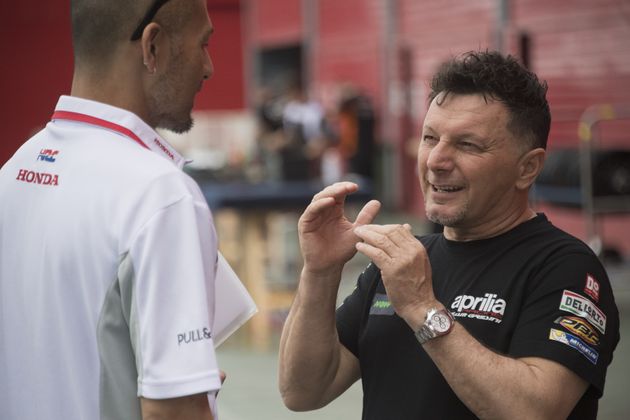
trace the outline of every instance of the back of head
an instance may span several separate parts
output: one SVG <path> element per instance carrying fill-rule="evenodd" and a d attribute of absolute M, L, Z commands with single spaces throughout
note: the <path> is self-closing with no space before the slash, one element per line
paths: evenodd
<path fill-rule="evenodd" d="M 124 42 L 128 42 L 143 13 L 150 5 L 150 0 L 71 0 L 72 38 L 73 43 L 75 64 L 79 66 L 85 66 L 98 67 L 109 62 L 118 47 Z"/>
<path fill-rule="evenodd" d="M 148 11 L 158 3 L 154 0 L 71 0 L 72 39 L 73 43 L 75 64 L 81 66 L 96 68 L 101 68 L 109 63 L 119 47 L 133 41 L 132 36 L 142 23 Z M 187 1 L 174 0 L 160 2 L 151 19 L 161 24 L 163 28 L 174 35 L 178 35 L 193 9 L 187 5 Z"/>
<path fill-rule="evenodd" d="M 504 56 L 497 52 L 469 52 L 443 63 L 432 79 L 429 99 L 433 101 L 442 91 L 446 94 L 480 94 L 487 98 L 500 101 L 508 108 L 510 115 L 508 128 L 517 138 L 522 139 L 528 144 L 523 144 L 528 150 L 540 147 L 546 148 L 551 120 L 549 106 L 546 98 L 547 86 L 546 82 L 541 82 L 534 73 L 526 69 L 512 56 Z"/>

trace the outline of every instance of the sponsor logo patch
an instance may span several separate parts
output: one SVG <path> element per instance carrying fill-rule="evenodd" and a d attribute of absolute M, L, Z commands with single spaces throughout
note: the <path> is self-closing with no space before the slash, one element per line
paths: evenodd
<path fill-rule="evenodd" d="M 387 294 L 381 294 L 377 293 L 374 297 L 369 313 L 371 315 L 390 315 L 388 316 L 394 315 L 395 311 L 388 298 Z"/>
<path fill-rule="evenodd" d="M 211 339 L 212 335 L 210 328 L 202 328 L 198 329 L 189 331 L 182 333 L 177 334 L 177 340 L 178 346 Z"/>
<path fill-rule="evenodd" d="M 20 169 L 16 178 L 16 180 L 28 183 L 33 183 L 43 185 L 53 186 L 57 186 L 59 181 L 57 174 L 42 173 L 29 170 L 25 169 Z"/>
<path fill-rule="evenodd" d="M 589 344 L 596 346 L 600 345 L 600 340 L 599 335 L 592 325 L 582 318 L 571 316 L 560 317 L 555 320 L 555 323 L 561 325 L 569 331 L 582 339 Z"/>
<path fill-rule="evenodd" d="M 53 162 L 57 161 L 55 156 L 59 154 L 59 151 L 50 149 L 42 149 L 39 154 L 37 158 L 37 160 L 49 162 Z"/>
<path fill-rule="evenodd" d="M 599 298 L 599 293 L 600 287 L 599 283 L 591 274 L 587 274 L 586 282 L 584 290 L 585 293 L 589 296 L 596 302 L 598 302 Z"/>
<path fill-rule="evenodd" d="M 596 364 L 599 356 L 598 352 L 593 349 L 584 343 L 577 337 L 569 333 L 559 330 L 551 328 L 550 330 L 549 339 L 555 341 L 560 342 L 569 346 L 575 349 L 588 359 L 591 363 Z"/>
<path fill-rule="evenodd" d="M 606 323 L 606 316 L 600 309 L 589 300 L 580 295 L 568 290 L 564 290 L 559 308 L 560 309 L 574 314 L 585 319 L 598 329 L 601 333 L 605 333 Z"/>
<path fill-rule="evenodd" d="M 161 142 L 156 138 L 154 138 L 154 142 L 158 148 L 172 160 L 176 159 L 175 158 L 172 152 Z"/>
<path fill-rule="evenodd" d="M 452 312 L 455 317 L 462 317 L 471 318 L 501 323 L 507 303 L 504 299 L 498 298 L 497 294 L 485 293 L 482 297 L 478 297 L 469 295 L 460 295 L 455 298 L 451 305 Z"/>

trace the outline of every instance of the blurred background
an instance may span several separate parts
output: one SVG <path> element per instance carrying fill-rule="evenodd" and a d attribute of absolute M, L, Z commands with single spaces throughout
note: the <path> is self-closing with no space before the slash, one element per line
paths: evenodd
<path fill-rule="evenodd" d="M 222 250 L 257 302 L 260 311 L 218 350 L 219 362 L 229 376 L 220 398 L 221 419 L 360 419 L 361 407 L 360 383 L 325 409 L 309 413 L 291 413 L 283 407 L 277 388 L 277 350 L 279 333 L 293 296 L 301 264 L 295 224 L 303 208 L 323 185 L 342 179 L 358 181 L 360 189 L 348 205 L 350 214 L 371 197 L 385 204 L 379 223 L 409 222 L 419 235 L 436 229 L 425 220 L 415 161 L 420 128 L 426 110 L 429 78 L 443 60 L 469 50 L 494 49 L 514 55 L 549 84 L 548 96 L 553 117 L 548 162 L 530 198 L 538 210 L 546 213 L 553 223 L 587 242 L 599 254 L 609 270 L 622 320 L 622 338 L 608 375 L 607 389 L 600 406 L 600 419 L 630 418 L 630 357 L 630 263 L 630 0 L 208 0 L 208 9 L 216 30 L 209 47 L 216 73 L 196 99 L 194 129 L 185 135 L 163 134 L 182 154 L 194 160 L 186 170 L 198 181 L 214 214 Z M 68 0 L 49 0 L 39 3 L 0 1 L 1 117 L 0 166 L 28 137 L 46 125 L 59 95 L 70 93 L 72 62 Z M 356 256 L 347 266 L 340 289 L 340 299 L 352 289 L 357 275 L 368 262 Z"/>

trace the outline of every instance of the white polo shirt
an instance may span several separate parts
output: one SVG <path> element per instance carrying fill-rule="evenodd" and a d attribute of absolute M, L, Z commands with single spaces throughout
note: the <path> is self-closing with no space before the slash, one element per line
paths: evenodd
<path fill-rule="evenodd" d="M 221 386 L 212 337 L 217 241 L 210 211 L 196 183 L 181 170 L 184 160 L 171 146 L 137 116 L 122 109 L 87 100 L 62 95 L 52 120 L 45 129 L 26 142 L 0 170 L 0 419 L 141 419 L 138 396 L 154 399 L 170 398 L 218 390 Z"/>

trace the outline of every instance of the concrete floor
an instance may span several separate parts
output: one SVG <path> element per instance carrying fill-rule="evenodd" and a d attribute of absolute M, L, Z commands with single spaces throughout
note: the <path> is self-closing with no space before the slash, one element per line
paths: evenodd
<path fill-rule="evenodd" d="M 360 383 L 355 384 L 346 393 L 326 407 L 317 411 L 302 413 L 294 413 L 285 408 L 280 397 L 277 384 L 277 347 L 265 352 L 254 351 L 229 339 L 218 351 L 219 364 L 229 376 L 219 396 L 219 415 L 221 420 L 307 420 L 312 419 L 339 420 L 360 419 L 362 394 Z M 615 352 L 613 362 L 609 368 L 605 392 L 600 404 L 598 419 L 603 420 L 630 419 L 630 263 L 626 265 L 608 268 L 621 317 L 621 340 Z M 353 271 L 364 263 L 358 261 L 348 275 L 344 275 L 340 294 L 344 295 L 353 287 L 354 277 Z"/>

